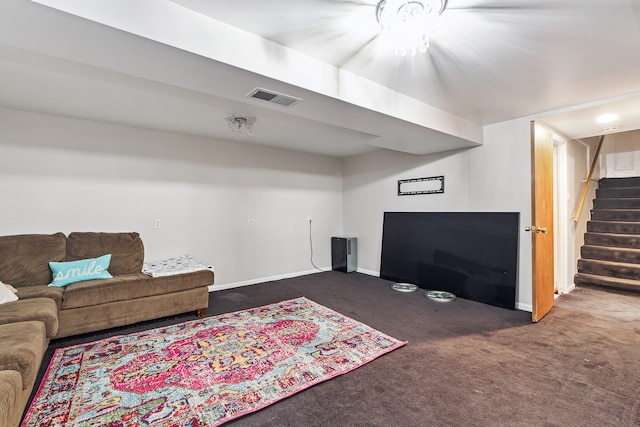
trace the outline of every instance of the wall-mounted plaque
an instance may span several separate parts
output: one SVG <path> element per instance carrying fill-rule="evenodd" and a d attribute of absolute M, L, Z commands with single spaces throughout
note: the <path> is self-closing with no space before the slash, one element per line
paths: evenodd
<path fill-rule="evenodd" d="M 398 180 L 398 196 L 411 195 L 444 193 L 444 176 L 437 176 L 433 177 L 417 178 L 414 179 Z"/>

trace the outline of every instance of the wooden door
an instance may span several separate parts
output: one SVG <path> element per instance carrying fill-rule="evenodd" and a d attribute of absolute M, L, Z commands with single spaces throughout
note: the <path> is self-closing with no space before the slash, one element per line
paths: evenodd
<path fill-rule="evenodd" d="M 532 227 L 527 227 L 531 233 L 533 258 L 532 299 L 532 322 L 538 322 L 552 309 L 554 302 L 554 230 L 553 226 L 554 212 L 553 145 L 553 135 L 549 130 L 532 121 L 531 126 L 532 150 Z"/>

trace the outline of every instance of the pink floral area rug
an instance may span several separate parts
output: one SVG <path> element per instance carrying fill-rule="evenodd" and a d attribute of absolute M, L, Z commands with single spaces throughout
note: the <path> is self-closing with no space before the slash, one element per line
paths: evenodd
<path fill-rule="evenodd" d="M 314 385 L 355 369 L 405 344 L 370 327 L 340 314 L 303 297 L 266 306 L 192 321 L 172 326 L 60 349 L 55 352 L 41 385 L 23 421 L 22 426 L 104 426 L 115 427 L 138 426 L 216 426 L 265 407 Z"/>

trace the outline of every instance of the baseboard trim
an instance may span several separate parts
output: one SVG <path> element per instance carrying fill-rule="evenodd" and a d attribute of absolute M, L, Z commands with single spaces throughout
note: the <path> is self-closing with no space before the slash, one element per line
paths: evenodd
<path fill-rule="evenodd" d="M 532 312 L 532 305 L 530 304 L 516 303 L 515 308 L 522 311 Z"/>
<path fill-rule="evenodd" d="M 372 276 L 379 277 L 380 277 L 380 273 L 375 271 L 359 268 L 357 268 L 356 272 Z"/>
<path fill-rule="evenodd" d="M 331 270 L 331 267 L 324 267 L 319 270 L 315 269 L 273 276 L 252 279 L 246 281 L 223 284 L 219 285 L 215 284 L 208 286 L 209 292 L 213 292 L 223 290 L 241 287 L 248 286 L 261 283 L 268 282 L 290 278 L 313 274 Z"/>
<path fill-rule="evenodd" d="M 560 293 L 560 295 L 564 295 L 569 293 L 576 289 L 576 288 L 575 284 L 571 284 L 566 290 Z"/>

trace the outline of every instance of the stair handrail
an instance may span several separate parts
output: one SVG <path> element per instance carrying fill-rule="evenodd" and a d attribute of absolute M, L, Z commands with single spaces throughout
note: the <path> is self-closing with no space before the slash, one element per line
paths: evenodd
<path fill-rule="evenodd" d="M 605 136 L 601 134 L 598 144 L 590 169 L 587 179 L 584 185 L 582 195 L 578 207 L 577 211 L 573 218 L 573 222 L 576 223 L 578 222 L 588 193 L 588 188 L 591 181 L 592 177 L 596 164 L 598 160 L 600 150 L 602 146 Z"/>

